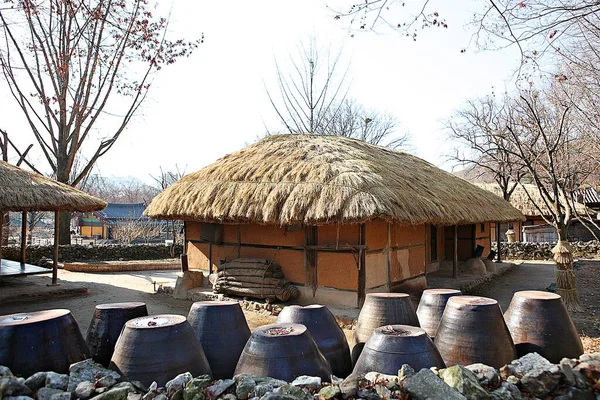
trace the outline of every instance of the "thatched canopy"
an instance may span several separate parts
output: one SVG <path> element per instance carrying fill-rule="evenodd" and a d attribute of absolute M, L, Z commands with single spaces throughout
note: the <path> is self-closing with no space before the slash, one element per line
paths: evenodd
<path fill-rule="evenodd" d="M 495 221 L 511 221 L 524 218 L 521 213 L 504 200 L 440 169 L 425 161 L 409 154 L 342 137 L 306 135 L 279 135 L 268 137 L 235 153 L 227 155 L 201 170 L 184 177 L 156 197 L 145 211 L 152 218 L 193 220 L 226 223 L 251 223 L 289 225 L 298 224 L 315 225 L 333 223 L 357 223 L 377 218 L 411 224 L 431 223 L 448 225 Z"/>
<path fill-rule="evenodd" d="M 510 198 L 510 202 L 514 207 L 518 209 L 526 216 L 531 217 L 542 216 L 538 207 L 542 210 L 547 209 L 536 185 L 532 184 L 520 184 L 517 185 Z M 476 183 L 476 185 L 501 197 L 503 196 L 500 186 L 496 183 Z M 576 212 L 582 215 L 586 215 L 586 205 L 576 202 L 574 204 Z M 596 215 L 595 211 L 588 209 L 587 211 L 592 215 Z"/>
<path fill-rule="evenodd" d="M 100 210 L 106 207 L 106 202 L 67 185 L 35 173 L 29 172 L 0 160 L 0 211 L 91 211 Z"/>

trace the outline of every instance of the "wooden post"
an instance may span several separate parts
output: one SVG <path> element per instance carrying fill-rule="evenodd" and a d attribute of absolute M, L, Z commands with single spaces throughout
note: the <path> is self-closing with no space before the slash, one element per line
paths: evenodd
<path fill-rule="evenodd" d="M 21 264 L 25 264 L 26 262 L 26 256 L 27 234 L 27 211 L 23 211 L 22 214 L 21 238 L 21 249 L 20 260 Z"/>
<path fill-rule="evenodd" d="M 54 242 L 54 250 L 53 263 L 52 280 L 52 284 L 55 285 L 57 284 L 57 274 L 58 264 L 59 242 L 59 234 L 60 228 L 59 230 L 60 222 L 59 213 L 57 210 L 55 213 Z"/>
<path fill-rule="evenodd" d="M 358 282 L 358 295 L 357 304 L 358 308 L 361 308 L 364 302 L 366 295 L 366 252 L 362 247 L 359 251 L 359 259 Z M 359 245 L 366 245 L 366 226 L 363 222 L 359 227 Z"/>
<path fill-rule="evenodd" d="M 497 250 L 497 257 L 496 262 L 501 262 L 501 248 L 500 229 L 500 223 L 498 222 L 496 222 L 496 230 Z"/>
<path fill-rule="evenodd" d="M 3 233 L 4 224 L 3 215 L 4 215 L 1 211 L 0 214 L 0 271 L 2 266 L 1 264 L 2 258 Z M 0 276 L 1 278 L 1 273 Z"/>
<path fill-rule="evenodd" d="M 240 258 L 241 256 L 241 228 L 239 224 L 237 226 L 237 245 L 238 243 L 237 252 L 237 258 Z"/>
<path fill-rule="evenodd" d="M 392 225 L 388 221 L 387 226 L 387 247 L 386 251 L 387 259 L 387 289 L 390 293 L 391 291 L 391 265 L 392 261 L 391 240 L 391 233 Z"/>
<path fill-rule="evenodd" d="M 209 270 L 209 274 L 211 274 L 213 273 L 213 269 L 212 264 L 213 266 L 212 259 L 212 242 L 209 242 L 208 245 L 208 252 Z"/>
<path fill-rule="evenodd" d="M 458 227 L 456 224 L 454 227 L 454 233 L 453 244 L 454 248 L 453 263 L 453 278 L 457 278 L 458 260 Z"/>

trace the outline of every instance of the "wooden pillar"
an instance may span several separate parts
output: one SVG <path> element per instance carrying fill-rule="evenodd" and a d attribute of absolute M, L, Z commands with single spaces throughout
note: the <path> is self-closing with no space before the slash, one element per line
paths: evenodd
<path fill-rule="evenodd" d="M 457 278 L 458 260 L 458 227 L 456 224 L 454 227 L 453 248 L 454 246 L 453 265 L 453 278 Z"/>
<path fill-rule="evenodd" d="M 182 254 L 180 255 L 181 267 L 182 272 L 185 272 L 189 270 L 189 267 L 187 253 L 186 249 L 187 247 L 186 223 L 186 222 L 187 221 L 184 221 L 183 230 L 183 241 Z M 176 234 L 175 236 L 173 246 L 175 246 Z M 171 222 L 174 224 L 174 221 Z"/>
<path fill-rule="evenodd" d="M 359 250 L 359 259 L 358 282 L 358 294 L 357 305 L 360 309 L 364 302 L 366 295 L 366 251 L 362 246 Z M 359 245 L 364 246 L 366 243 L 366 225 L 362 223 L 359 228 Z"/>
<path fill-rule="evenodd" d="M 387 225 L 387 247 L 386 251 L 387 265 L 387 288 L 388 292 L 391 292 L 391 266 L 392 262 L 391 239 L 391 234 L 392 224 L 388 222 Z"/>
<path fill-rule="evenodd" d="M 496 231 L 497 251 L 497 258 L 496 260 L 497 262 L 501 262 L 501 248 L 500 229 L 500 222 L 496 222 Z"/>
<path fill-rule="evenodd" d="M 213 266 L 212 259 L 212 242 L 209 242 L 208 245 L 208 254 L 209 270 L 209 274 L 211 274 L 213 273 L 213 269 L 212 264 Z"/>
<path fill-rule="evenodd" d="M 241 228 L 239 224 L 237 226 L 237 258 L 240 258 L 241 256 Z"/>
<path fill-rule="evenodd" d="M 57 210 L 55 213 L 54 240 L 54 250 L 53 263 L 52 280 L 52 284 L 55 285 L 57 284 L 57 274 L 58 264 L 59 242 L 59 234 L 60 228 L 59 230 L 60 222 L 59 213 Z"/>
<path fill-rule="evenodd" d="M 27 235 L 27 211 L 23 211 L 22 213 L 21 240 L 21 246 L 20 263 L 25 265 L 26 261 L 26 257 Z"/>
<path fill-rule="evenodd" d="M 1 268 L 2 252 L 2 248 L 3 240 L 2 242 L 3 235 L 4 223 L 3 218 L 3 214 L 4 213 L 0 212 L 0 270 Z M 0 275 L 1 277 L 1 273 Z"/>

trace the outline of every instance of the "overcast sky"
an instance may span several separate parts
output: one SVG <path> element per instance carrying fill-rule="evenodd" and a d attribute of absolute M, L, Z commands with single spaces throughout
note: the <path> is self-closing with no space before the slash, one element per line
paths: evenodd
<path fill-rule="evenodd" d="M 205 40 L 192 56 L 164 69 L 157 75 L 147 101 L 111 151 L 99 161 L 96 172 L 119 177 L 134 176 L 146 181 L 162 167 L 171 170 L 176 164 L 192 172 L 254 141 L 268 130 L 276 131 L 281 126 L 266 96 L 265 85 L 275 91 L 274 58 L 285 68 L 288 53 L 295 53 L 298 43 L 315 35 L 319 44 L 336 51 L 343 47 L 343 60 L 349 63 L 350 95 L 365 106 L 394 114 L 400 122 L 399 131 L 411 133 L 412 153 L 444 168 L 444 157 L 454 145 L 445 140 L 439 124 L 467 99 L 505 90 L 518 60 L 516 49 L 500 52 L 479 52 L 470 44 L 471 30 L 466 25 L 481 2 L 465 0 L 432 2 L 432 7 L 447 19 L 449 29 L 427 29 L 420 32 L 416 42 L 389 31 L 363 33 L 350 37 L 347 20 L 336 21 L 326 6 L 347 1 L 297 0 L 228 1 L 173 0 L 169 37 L 197 38 L 204 32 Z M 0 91 L 1 127 L 8 130 L 12 138 L 18 133 L 20 143 L 32 142 L 25 119 L 15 107 L 3 85 Z M 44 166 L 43 160 L 38 158 L 37 165 Z"/>

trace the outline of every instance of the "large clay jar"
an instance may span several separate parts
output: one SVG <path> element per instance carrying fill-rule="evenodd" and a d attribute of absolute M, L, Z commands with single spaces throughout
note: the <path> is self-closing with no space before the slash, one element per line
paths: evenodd
<path fill-rule="evenodd" d="M 350 352 L 348 343 L 344 333 L 337 323 L 334 316 L 327 307 L 320 305 L 303 306 L 286 306 L 280 313 L 277 319 L 277 323 L 297 323 L 305 325 L 313 338 L 319 349 L 329 363 L 333 374 L 338 377 L 346 377 L 352 372 L 352 363 L 350 357 Z"/>
<path fill-rule="evenodd" d="M 188 315 L 188 320 L 203 348 L 211 368 L 214 379 L 224 379 L 232 377 L 239 357 L 250 336 L 250 330 L 242 310 L 238 302 L 234 301 L 205 301 L 193 303 Z"/>
<path fill-rule="evenodd" d="M 506 323 L 510 331 L 519 356 L 535 351 L 553 363 L 559 363 L 562 358 L 578 358 L 583 352 L 582 343 L 575 327 L 559 295 L 553 293 L 537 291 L 521 291 L 515 293 L 507 310 L 504 315 Z"/>
<path fill-rule="evenodd" d="M 376 328 L 365 345 L 357 361 L 353 371 L 353 375 L 363 375 L 372 371 L 392 375 L 396 375 L 401 368 L 403 364 L 408 364 L 416 370 L 433 367 L 446 368 L 442 357 L 430 338 L 423 329 L 405 325 L 390 325 Z"/>
<path fill-rule="evenodd" d="M 515 359 L 517 355 L 510 333 L 504 321 L 501 310 L 496 300 L 484 297 L 470 296 L 454 296 L 449 299 L 438 328 L 434 342 L 447 366 L 481 363 L 498 368 Z"/>
<path fill-rule="evenodd" d="M 109 366 L 121 374 L 129 381 L 136 380 L 148 387 L 155 380 L 159 386 L 163 386 L 171 379 L 181 373 L 189 372 L 194 376 L 205 374 L 211 375 L 211 370 L 201 345 L 195 335 L 194 331 L 184 316 L 177 315 L 156 315 L 133 319 L 127 322 L 115 346 L 115 350 Z"/>
<path fill-rule="evenodd" d="M 254 330 L 243 351 L 235 370 L 235 375 L 246 374 L 257 376 L 268 376 L 289 382 L 293 381 L 296 377 L 304 375 L 321 377 L 323 381 L 329 382 L 332 374 L 329 364 L 318 348 L 312 337 L 305 326 L 301 324 L 282 323 L 262 326 Z"/>
<path fill-rule="evenodd" d="M 89 351 L 76 321 L 68 309 L 56 309 L 28 313 L 20 313 L 0 316 L 0 364 L 9 367 L 14 374 L 27 377 L 38 371 L 51 371 L 66 374 L 71 364 L 88 358 Z"/>
<path fill-rule="evenodd" d="M 86 341 L 90 350 L 90 354 L 93 360 L 107 367 L 114 351 L 115 344 L 126 322 L 134 318 L 140 317 L 148 315 L 146 304 L 141 302 L 128 302 L 126 303 L 114 303 L 100 304 L 95 307 L 95 311 L 87 332 Z"/>
<path fill-rule="evenodd" d="M 423 291 L 416 313 L 419 320 L 420 325 L 432 339 L 436 336 L 437 329 L 447 302 L 450 297 L 460 295 L 462 294 L 460 290 L 450 289 L 428 289 Z"/>
<path fill-rule="evenodd" d="M 368 293 L 366 297 L 364 304 L 360 312 L 354 334 L 355 343 L 357 344 L 366 342 L 376 328 L 386 325 L 406 325 L 420 327 L 418 319 L 413 305 L 409 295 L 404 293 Z"/>

